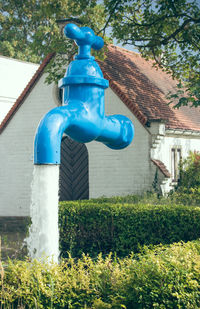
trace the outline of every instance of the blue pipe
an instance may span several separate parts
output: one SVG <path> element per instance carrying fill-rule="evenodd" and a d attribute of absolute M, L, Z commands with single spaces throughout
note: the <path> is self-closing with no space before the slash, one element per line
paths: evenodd
<path fill-rule="evenodd" d="M 104 89 L 108 88 L 109 84 L 107 80 L 103 78 L 103 75 L 99 66 L 94 60 L 90 53 L 91 47 L 98 50 L 104 45 L 102 38 L 96 36 L 91 28 L 85 27 L 80 28 L 73 24 L 68 24 L 65 28 L 64 32 L 67 37 L 74 39 L 79 48 L 79 52 L 74 61 L 71 62 L 63 79 L 59 80 L 59 87 L 63 89 L 63 106 L 54 108 L 46 114 L 40 122 L 36 134 L 34 144 L 34 164 L 60 164 L 60 158 L 61 140 L 64 132 L 77 142 L 86 143 L 96 140 L 103 143 L 111 149 L 122 149 L 128 146 L 132 141 L 134 134 L 134 128 L 132 122 L 126 117 L 121 115 L 105 116 L 104 105 Z"/>

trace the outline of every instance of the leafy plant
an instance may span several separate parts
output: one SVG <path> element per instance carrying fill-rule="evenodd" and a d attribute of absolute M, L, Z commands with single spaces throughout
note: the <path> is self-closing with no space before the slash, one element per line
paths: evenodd
<path fill-rule="evenodd" d="M 200 187 L 200 152 L 190 152 L 189 156 L 182 163 L 180 169 L 180 179 L 178 184 L 177 191 L 190 194 L 195 192 L 199 192 L 200 193 L 199 189 Z"/>
<path fill-rule="evenodd" d="M 169 244 L 173 242 L 182 240 L 187 241 L 200 238 L 200 208 L 196 207 L 187 207 L 183 205 L 153 205 L 149 203 L 144 204 L 140 203 L 136 204 L 118 203 L 118 198 L 114 203 L 114 197 L 112 203 L 105 202 L 107 199 L 100 199 L 88 201 L 68 202 L 64 202 L 60 203 L 59 216 L 60 242 L 61 257 L 67 257 L 69 252 L 75 257 L 79 257 L 84 253 L 89 255 L 95 258 L 101 251 L 104 256 L 111 251 L 122 257 L 126 256 L 132 252 L 138 252 L 143 245 Z"/>
<path fill-rule="evenodd" d="M 174 192 L 170 192 L 169 199 L 179 203 L 181 202 L 187 205 L 196 204 L 196 205 L 200 205 L 200 152 L 190 152 L 188 157 L 180 164 L 180 178 Z"/>
<path fill-rule="evenodd" d="M 0 283 L 0 305 L 2 309 L 37 308 L 43 308 L 48 309 L 52 308 L 79 309 L 108 309 L 112 308 L 117 309 L 124 308 L 129 309 L 136 308 L 189 308 L 194 309 L 199 308 L 200 304 L 200 241 L 195 242 L 181 243 L 174 244 L 168 247 L 164 246 L 157 246 L 152 250 L 145 247 L 141 254 L 132 255 L 123 259 L 119 259 L 110 254 L 104 259 L 100 254 L 95 261 L 88 256 L 83 255 L 81 259 L 75 260 L 70 257 L 59 264 L 35 261 L 9 261 L 4 270 L 4 276 Z"/>
<path fill-rule="evenodd" d="M 172 74 L 178 81 L 178 92 L 170 94 L 173 102 L 177 102 L 176 107 L 190 103 L 193 107 L 200 105 L 200 100 L 199 89 L 200 85 L 199 76 L 199 51 L 200 47 L 199 42 L 200 20 L 198 0 L 180 0 L 174 1 L 162 0 L 136 0 L 132 1 L 122 0 L 61 0 L 57 1 L 51 0 L 30 0 L 25 2 L 13 0 L 3 0 L 0 5 L 0 29 L 1 33 L 0 42 L 0 50 L 1 54 L 7 56 L 34 62 L 41 62 L 42 58 L 50 52 L 57 52 L 57 59 L 58 63 L 69 59 L 59 56 L 65 54 L 67 58 L 74 53 L 74 47 L 71 40 L 66 40 L 60 33 L 57 21 L 66 18 L 71 18 L 79 21 L 83 25 L 89 26 L 98 34 L 105 37 L 106 31 L 113 38 L 124 45 L 128 44 L 134 46 L 146 59 L 153 58 L 156 64 L 168 73 Z M 48 82 L 56 81 L 60 75 L 60 67 L 55 63 L 49 69 L 50 74 Z M 183 86 L 183 82 L 186 87 L 187 92 Z"/>

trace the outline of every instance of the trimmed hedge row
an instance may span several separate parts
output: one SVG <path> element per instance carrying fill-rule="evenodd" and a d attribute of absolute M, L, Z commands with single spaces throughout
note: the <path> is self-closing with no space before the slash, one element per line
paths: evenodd
<path fill-rule="evenodd" d="M 175 191 L 170 193 L 167 197 L 165 196 L 160 196 L 158 199 L 158 195 L 155 193 L 149 192 L 145 193 L 142 195 L 129 195 L 123 196 L 103 197 L 94 199 L 90 199 L 89 202 L 101 204 L 106 203 L 118 203 L 122 204 L 126 203 L 133 204 L 142 204 L 163 205 L 175 205 L 175 204 L 191 206 L 200 206 L 200 189 L 199 187 L 197 191 L 196 188 L 194 191 L 192 188 L 190 194 L 183 192 L 179 192 Z"/>
<path fill-rule="evenodd" d="M 169 244 L 174 242 L 194 240 L 200 237 L 200 207 L 189 207 L 178 205 L 146 205 L 99 203 L 96 201 L 80 201 L 78 202 L 63 202 L 60 204 L 59 215 L 60 241 L 61 257 L 67 257 L 69 252 L 74 257 L 79 257 L 84 253 L 88 254 L 92 257 L 96 257 L 101 252 L 104 256 L 110 252 L 116 253 L 120 258 L 129 255 L 131 251 L 138 252 L 143 245 Z"/>
<path fill-rule="evenodd" d="M 147 250 L 142 254 L 123 259 L 119 259 L 109 256 L 104 259 L 100 256 L 95 262 L 89 257 L 85 256 L 76 261 L 70 257 L 59 264 L 40 263 L 36 261 L 30 262 L 15 261 L 15 262 L 10 261 L 4 270 L 1 266 L 0 275 L 0 306 L 2 309 L 11 308 L 43 308 L 48 309 L 52 308 L 79 309 L 117 309 L 124 308 L 128 309 L 169 308 L 188 308 L 193 309 L 200 308 L 200 241 L 195 242 L 174 244 L 167 248 L 159 247 L 153 250 Z"/>

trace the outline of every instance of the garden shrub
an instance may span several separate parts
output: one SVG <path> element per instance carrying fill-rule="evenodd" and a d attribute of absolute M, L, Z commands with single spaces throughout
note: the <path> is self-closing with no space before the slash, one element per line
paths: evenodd
<path fill-rule="evenodd" d="M 200 152 L 190 152 L 188 157 L 182 163 L 181 161 L 180 170 L 180 178 L 174 192 L 169 196 L 170 200 L 173 200 L 174 202 L 183 203 L 187 205 L 194 204 L 195 202 L 195 204 L 200 206 Z"/>
<path fill-rule="evenodd" d="M 139 204 L 166 205 L 172 205 L 177 204 L 191 206 L 200 206 L 200 186 L 197 188 L 192 188 L 190 189 L 190 193 L 184 191 L 184 189 L 180 191 L 176 187 L 176 191 L 171 191 L 169 195 L 167 196 L 158 195 L 157 193 L 153 192 L 146 192 L 141 195 L 134 195 L 120 196 L 108 197 L 104 197 L 93 199 L 88 200 L 88 204 L 89 203 L 91 202 L 96 204 L 96 203 L 100 204 L 109 203 L 131 204 Z"/>
<path fill-rule="evenodd" d="M 180 191 L 179 189 L 173 192 L 169 195 L 169 200 L 170 198 L 171 203 L 178 204 L 180 204 L 188 206 L 195 205 L 199 207 L 200 205 L 200 187 L 198 188 L 191 188 L 189 189 L 190 193 L 188 193 L 188 189 L 184 189 L 183 187 Z"/>
<path fill-rule="evenodd" d="M 187 241 L 200 238 L 200 208 L 196 207 L 189 207 L 178 205 L 156 205 L 99 203 L 90 201 L 80 201 L 78 202 L 64 202 L 60 203 L 59 216 L 60 242 L 61 257 L 67 257 L 69 251 L 73 257 L 80 257 L 83 253 L 88 254 L 92 257 L 96 257 L 101 251 L 104 256 L 110 252 L 116 253 L 120 258 L 129 255 L 131 251 L 138 252 L 143 245 L 168 244 L 182 240 Z"/>
<path fill-rule="evenodd" d="M 70 257 L 59 264 L 49 263 L 34 261 L 33 262 L 27 261 L 10 261 L 5 268 L 1 270 L 0 291 L 0 304 L 2 309 L 15 308 L 25 309 L 26 308 L 43 308 L 47 309 L 51 308 L 80 309 L 117 309 L 124 308 L 128 309 L 169 308 L 184 308 L 193 309 L 200 308 L 200 241 L 192 241 L 194 242 L 172 244 L 168 247 L 159 246 L 153 250 L 145 249 L 143 254 L 133 255 L 123 259 L 115 258 L 110 255 L 103 259 L 100 254 L 95 261 L 87 256 L 83 256 L 80 260 L 75 260 Z"/>
<path fill-rule="evenodd" d="M 178 185 L 178 191 L 182 191 L 189 194 L 196 190 L 197 190 L 197 192 L 200 187 L 200 152 L 190 152 L 188 157 L 181 163 L 180 172 L 180 179 Z"/>

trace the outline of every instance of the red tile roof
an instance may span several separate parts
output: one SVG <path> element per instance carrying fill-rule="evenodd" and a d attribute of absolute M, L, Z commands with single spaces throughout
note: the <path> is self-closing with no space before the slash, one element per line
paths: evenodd
<path fill-rule="evenodd" d="M 106 60 L 103 62 L 99 62 L 105 77 L 109 80 L 110 88 L 116 93 L 143 125 L 155 120 L 164 120 L 166 123 L 166 127 L 172 129 L 179 129 L 200 131 L 200 108 L 195 108 L 183 107 L 178 110 L 173 108 L 167 104 L 166 96 L 169 91 L 176 92 L 176 81 L 160 69 L 152 68 L 153 61 L 145 61 L 139 54 L 111 45 L 108 48 L 108 54 Z M 55 54 L 53 53 L 47 56 L 13 106 L 0 125 L 0 134 L 16 112 L 23 103 L 25 99 L 32 89 L 44 71 L 45 68 Z"/>
<path fill-rule="evenodd" d="M 156 165 L 166 178 L 170 178 L 171 175 L 170 174 L 163 162 L 162 162 L 159 160 L 151 159 L 152 162 Z"/>
<path fill-rule="evenodd" d="M 110 80 L 110 86 L 113 90 L 129 108 L 143 124 L 145 124 L 154 120 L 165 120 L 167 128 L 174 129 L 195 130 L 200 131 L 200 108 L 181 107 L 180 109 L 173 109 L 172 105 L 169 106 L 166 97 L 170 91 L 175 94 L 177 82 L 168 74 L 158 68 L 152 67 L 153 61 L 147 61 L 137 53 L 118 47 L 111 45 L 108 48 L 108 55 L 105 61 L 100 64 L 105 77 Z"/>

